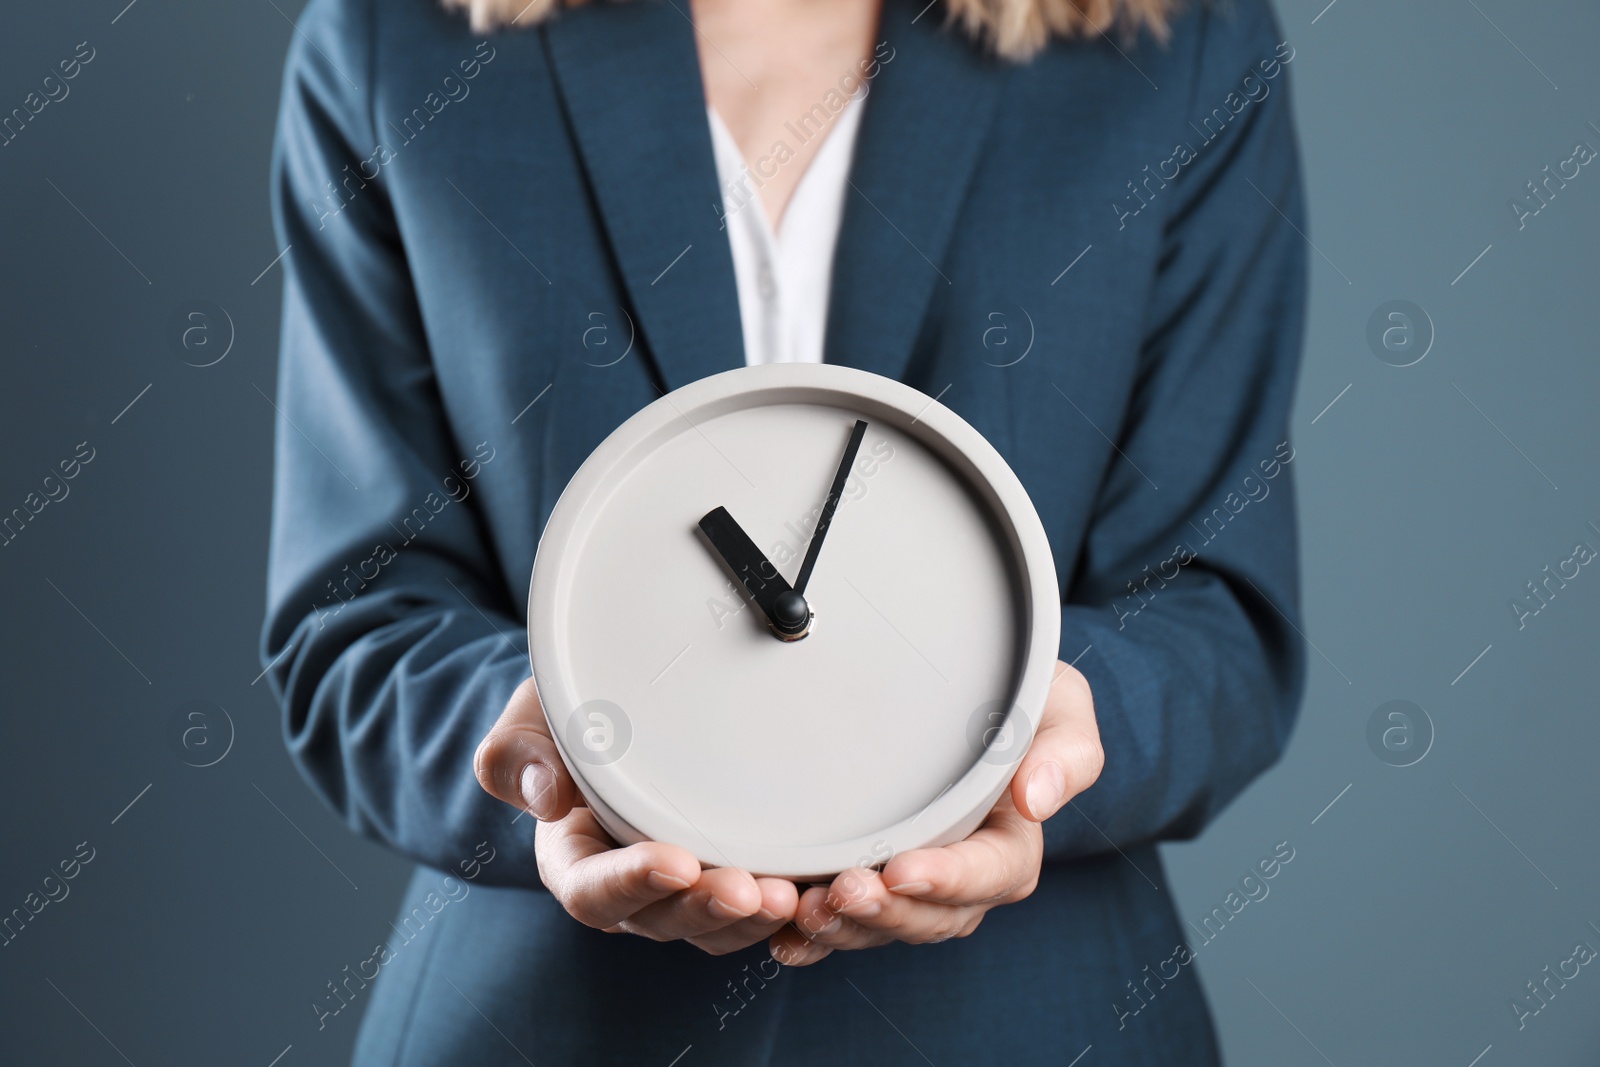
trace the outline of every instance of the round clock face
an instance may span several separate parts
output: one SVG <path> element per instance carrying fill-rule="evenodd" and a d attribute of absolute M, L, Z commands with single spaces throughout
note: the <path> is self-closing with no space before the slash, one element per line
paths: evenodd
<path fill-rule="evenodd" d="M 1059 638 L 1059 594 L 1048 542 L 1026 492 L 996 451 L 955 413 L 906 385 L 849 367 L 789 364 L 740 368 L 699 381 L 657 400 L 618 428 L 581 467 L 555 507 L 540 543 L 530 590 L 529 639 L 536 684 L 557 745 L 600 822 L 623 844 L 648 839 L 682 845 L 705 863 L 794 878 L 822 877 L 918 847 L 948 843 L 970 833 L 997 800 L 1025 750 L 1052 679 Z"/>

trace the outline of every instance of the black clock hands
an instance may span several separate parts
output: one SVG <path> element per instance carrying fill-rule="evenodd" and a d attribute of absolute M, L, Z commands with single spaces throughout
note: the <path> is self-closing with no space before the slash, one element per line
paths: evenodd
<path fill-rule="evenodd" d="M 804 558 L 794 586 L 796 592 L 803 595 L 809 581 L 823 542 L 841 498 L 844 487 L 867 428 L 867 422 L 858 419 L 853 428 L 823 507 L 819 521 Z"/>
<path fill-rule="evenodd" d="M 866 421 L 856 420 L 820 515 L 794 586 L 788 583 L 724 507 L 717 507 L 702 518 L 698 525 L 750 598 L 764 614 L 777 636 L 788 641 L 799 640 L 809 632 L 812 612 L 803 595 L 812 573 L 823 541 L 842 497 L 844 487 L 867 428 Z"/>
<path fill-rule="evenodd" d="M 699 527 L 763 614 L 779 637 L 795 641 L 806 634 L 811 615 L 808 605 L 791 587 L 724 507 L 719 506 L 699 520 Z"/>

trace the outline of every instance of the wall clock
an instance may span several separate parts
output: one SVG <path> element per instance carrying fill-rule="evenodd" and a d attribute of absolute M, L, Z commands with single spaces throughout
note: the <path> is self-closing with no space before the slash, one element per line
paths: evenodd
<path fill-rule="evenodd" d="M 621 843 L 660 840 L 687 848 L 706 864 L 804 880 L 882 863 L 898 852 L 956 841 L 974 830 L 1005 788 L 1027 745 L 1054 675 L 1060 626 L 1057 577 L 1044 529 L 1021 483 L 993 447 L 953 411 L 907 385 L 867 372 L 834 365 L 780 364 L 741 368 L 702 379 L 662 397 L 626 421 L 585 461 L 559 498 L 540 541 L 530 587 L 528 630 L 536 685 L 557 746 L 599 822 Z"/>

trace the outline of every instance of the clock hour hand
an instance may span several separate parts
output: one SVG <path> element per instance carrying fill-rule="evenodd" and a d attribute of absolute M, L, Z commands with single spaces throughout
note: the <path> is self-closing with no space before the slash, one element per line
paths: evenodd
<path fill-rule="evenodd" d="M 864 420 L 856 420 L 839 466 L 822 508 L 821 515 L 803 561 L 794 586 L 796 592 L 803 595 L 809 581 L 824 539 L 833 519 L 852 465 L 862 443 L 867 424 Z"/>
<path fill-rule="evenodd" d="M 812 614 L 803 597 L 793 589 L 724 507 L 719 506 L 704 516 L 697 525 L 751 599 L 763 613 L 778 636 L 786 640 L 796 640 L 806 635 Z"/>

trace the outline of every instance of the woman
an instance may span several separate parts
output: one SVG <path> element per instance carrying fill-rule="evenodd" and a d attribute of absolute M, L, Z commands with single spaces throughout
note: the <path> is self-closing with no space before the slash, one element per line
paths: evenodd
<path fill-rule="evenodd" d="M 264 658 L 283 701 L 290 750 L 309 781 L 357 829 L 421 862 L 390 939 L 375 949 L 357 1063 L 1069 1063 L 1212 1064 L 1217 1054 L 1187 935 L 1169 900 L 1155 843 L 1194 834 L 1283 750 L 1303 679 L 1286 419 L 1300 346 L 1305 278 L 1302 202 L 1283 67 L 1294 59 L 1263 0 L 1174 10 L 1157 0 L 780 0 L 554 6 L 471 0 L 468 20 L 422 0 L 313 0 L 299 26 L 287 70 L 273 188 L 286 272 L 276 499 Z M 669 845 L 614 846 L 581 804 L 545 730 L 520 629 L 541 525 L 573 471 L 613 428 L 664 391 L 745 362 L 825 360 L 896 377 L 941 398 L 994 442 L 1029 490 L 1049 534 L 1062 584 L 1061 676 L 1010 790 L 974 837 L 811 888 L 700 865 Z"/>

